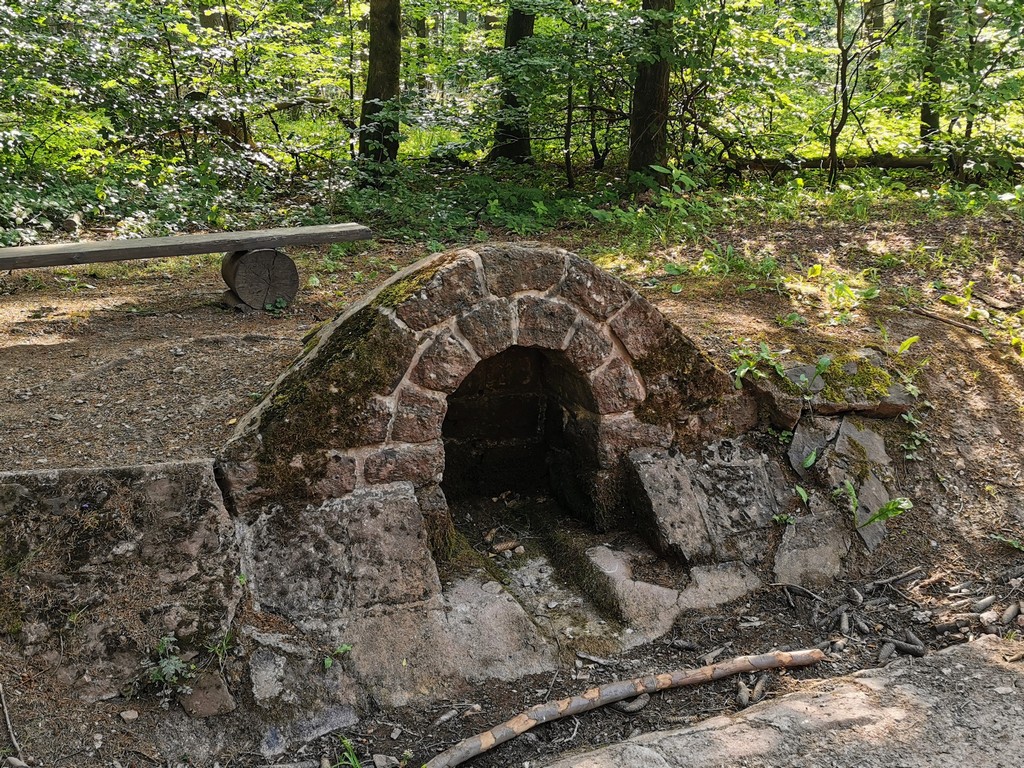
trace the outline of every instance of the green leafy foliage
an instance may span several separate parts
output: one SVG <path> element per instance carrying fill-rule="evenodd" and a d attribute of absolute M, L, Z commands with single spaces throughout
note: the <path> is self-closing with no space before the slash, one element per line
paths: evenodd
<path fill-rule="evenodd" d="M 857 526 L 861 528 L 877 522 L 883 522 L 901 515 L 913 508 L 913 504 L 909 499 L 902 497 L 897 497 L 884 503 L 875 514 L 871 515 L 866 521 Z"/>

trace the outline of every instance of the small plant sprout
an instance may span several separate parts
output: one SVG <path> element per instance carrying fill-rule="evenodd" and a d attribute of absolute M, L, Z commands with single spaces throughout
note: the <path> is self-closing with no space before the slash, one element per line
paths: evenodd
<path fill-rule="evenodd" d="M 839 499 L 845 498 L 851 513 L 855 516 L 859 506 L 859 500 L 853 483 L 849 479 L 845 479 L 842 485 L 834 489 L 832 493 L 834 498 Z"/>
<path fill-rule="evenodd" d="M 898 497 L 888 501 L 880 507 L 878 511 L 863 523 L 856 527 L 862 528 L 877 522 L 882 522 L 896 517 L 913 508 L 913 504 L 909 499 L 902 497 Z"/>
<path fill-rule="evenodd" d="M 1021 539 L 1009 537 L 1001 534 L 993 534 L 989 536 L 994 540 L 1005 544 L 1020 552 L 1024 553 L 1024 543 Z"/>
<path fill-rule="evenodd" d="M 342 644 L 335 648 L 329 655 L 324 657 L 323 663 L 325 671 L 331 669 L 335 662 L 335 660 L 340 658 L 351 651 L 353 647 L 349 644 Z"/>
<path fill-rule="evenodd" d="M 796 521 L 795 517 L 792 514 L 784 513 L 773 515 L 772 521 L 781 525 L 795 525 Z"/>
<path fill-rule="evenodd" d="M 813 449 L 805 458 L 802 463 L 803 468 L 807 469 L 813 466 L 817 459 L 817 450 Z"/>
<path fill-rule="evenodd" d="M 154 650 L 156 658 L 144 661 L 143 665 L 147 670 L 148 682 L 157 686 L 163 709 L 167 709 L 173 696 L 177 694 L 186 694 L 191 692 L 188 682 L 195 677 L 195 666 L 183 660 L 176 636 L 169 635 L 161 638 Z"/>
<path fill-rule="evenodd" d="M 920 340 L 920 336 L 911 336 L 903 341 L 898 348 L 896 355 L 898 357 L 902 355 L 909 350 L 911 346 L 912 346 Z"/>
<path fill-rule="evenodd" d="M 809 499 L 809 495 L 807 491 L 801 485 L 795 485 L 795 492 L 800 499 L 803 504 L 807 506 Z"/>
<path fill-rule="evenodd" d="M 759 367 L 763 365 L 775 371 L 780 377 L 784 377 L 785 372 L 780 359 L 788 350 L 777 352 L 772 351 L 765 342 L 760 342 L 758 346 L 754 347 L 749 339 L 745 339 L 729 353 L 735 366 L 731 373 L 734 377 L 734 385 L 736 389 L 742 389 L 742 380 L 748 375 L 754 378 L 763 378 L 767 374 Z"/>
<path fill-rule="evenodd" d="M 340 737 L 342 753 L 336 760 L 331 768 L 362 768 L 361 762 L 351 741 L 344 737 Z"/>
<path fill-rule="evenodd" d="M 776 321 L 782 328 L 793 328 L 806 325 L 807 321 L 804 317 L 797 312 L 792 312 L 784 316 L 777 316 Z"/>

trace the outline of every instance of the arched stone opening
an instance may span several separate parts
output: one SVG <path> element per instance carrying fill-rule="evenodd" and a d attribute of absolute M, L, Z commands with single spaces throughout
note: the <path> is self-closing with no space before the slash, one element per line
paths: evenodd
<path fill-rule="evenodd" d="M 586 513 L 590 500 L 584 479 L 598 470 L 593 436 L 576 425 L 597 420 L 597 404 L 591 384 L 560 351 L 514 346 L 479 363 L 448 398 L 447 413 L 441 429 L 446 458 L 442 488 L 451 502 L 475 495 L 495 497 L 507 492 L 522 494 L 553 494 L 575 514 L 591 520 L 593 515 Z"/>

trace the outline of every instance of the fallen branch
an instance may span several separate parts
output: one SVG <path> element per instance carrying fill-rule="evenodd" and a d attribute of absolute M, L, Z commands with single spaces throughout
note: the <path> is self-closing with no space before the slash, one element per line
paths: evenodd
<path fill-rule="evenodd" d="M 697 685 L 742 673 L 812 665 L 825 658 L 825 654 L 815 648 L 790 652 L 777 652 L 753 656 L 742 656 L 722 663 L 709 665 L 693 670 L 683 670 L 610 683 L 590 689 L 577 696 L 536 705 L 501 724 L 458 743 L 428 761 L 423 768 L 452 768 L 542 724 L 596 709 L 609 704 L 647 694 L 681 687 Z"/>
<path fill-rule="evenodd" d="M 908 311 L 915 314 L 942 322 L 951 326 L 959 328 L 984 337 L 985 333 L 982 329 L 956 320 L 945 317 L 937 313 L 927 310 L 919 308 L 910 308 Z"/>
<path fill-rule="evenodd" d="M 3 712 L 10 740 L 20 760 L 24 761 L 24 756 L 20 745 L 17 740 L 8 709 L 4 693 L 3 685 L 0 683 L 0 707 L 2 707 Z"/>
<path fill-rule="evenodd" d="M 823 598 L 809 590 L 799 585 L 784 583 L 773 583 L 769 585 L 775 587 L 780 587 L 797 591 L 806 596 L 823 603 L 826 602 Z"/>

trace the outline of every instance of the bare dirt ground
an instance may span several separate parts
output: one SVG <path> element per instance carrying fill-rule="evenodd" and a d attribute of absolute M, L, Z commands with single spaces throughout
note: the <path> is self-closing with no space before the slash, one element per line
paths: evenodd
<path fill-rule="evenodd" d="M 1024 551 L 1012 546 L 1024 540 L 1024 367 L 1008 336 L 983 315 L 967 316 L 972 306 L 1007 324 L 1024 308 L 1024 239 L 1018 222 L 998 217 L 930 220 L 914 224 L 803 224 L 725 229 L 704 247 L 691 246 L 635 257 L 601 257 L 599 263 L 634 283 L 726 370 L 743 339 L 764 343 L 788 360 L 810 361 L 846 349 L 869 346 L 892 358 L 904 339 L 920 338 L 898 357 L 920 392 L 914 425 L 901 420 L 878 422 L 896 466 L 900 494 L 913 500 L 913 508 L 891 522 L 888 539 L 870 557 L 858 542 L 847 564 L 848 579 L 812 595 L 772 586 L 715 614 L 686 618 L 665 639 L 616 658 L 568 658 L 556 675 L 482 687 L 431 707 L 370 714 L 351 730 L 308 744 L 281 762 L 344 765 L 339 737 L 344 734 L 367 766 L 378 753 L 418 766 L 438 751 L 535 703 L 572 694 L 604 681 L 698 665 L 711 653 L 720 658 L 787 647 L 827 647 L 828 660 L 814 667 L 767 677 L 767 697 L 798 689 L 805 680 L 834 677 L 879 664 L 885 637 L 918 636 L 930 652 L 987 632 L 1004 637 L 1008 656 L 1023 649 L 1024 623 L 1006 613 L 1024 597 Z M 396 269 L 427 254 L 424 249 L 380 245 L 333 259 L 324 251 L 302 254 L 300 272 L 319 275 L 318 286 L 304 288 L 296 305 L 278 313 L 239 314 L 218 305 L 221 286 L 216 260 L 194 258 L 135 264 L 0 274 L 0 470 L 119 465 L 212 456 L 236 423 L 301 349 L 303 334 Z M 123 722 L 120 711 L 156 709 L 157 701 L 81 703 L 40 682 L 54 671 L 23 668 L 0 644 L 0 680 L 5 681 L 9 713 L 26 752 L 41 765 L 170 765 L 143 729 Z M 475 760 L 473 766 L 539 766 L 565 752 L 734 711 L 738 706 L 735 679 L 657 696 L 634 715 L 607 709 L 546 725 Z M 875 283 L 881 294 L 846 307 L 836 283 L 859 288 Z M 727 245 L 751 264 L 772 257 L 778 268 L 756 271 L 728 259 Z M 696 266 L 703 260 L 704 274 L 667 274 L 663 263 Z M 262 765 L 258 756 L 240 754 L 222 765 Z M 952 306 L 940 296 L 963 296 L 972 281 L 970 304 Z M 788 437 L 765 429 L 755 437 L 768 446 Z M 584 245 L 567 233 L 552 240 L 571 249 Z M 0 726 L 0 757 L 13 752 Z M 179 755 L 173 764 L 201 764 Z M 806 277 L 817 263 L 824 276 Z"/>

